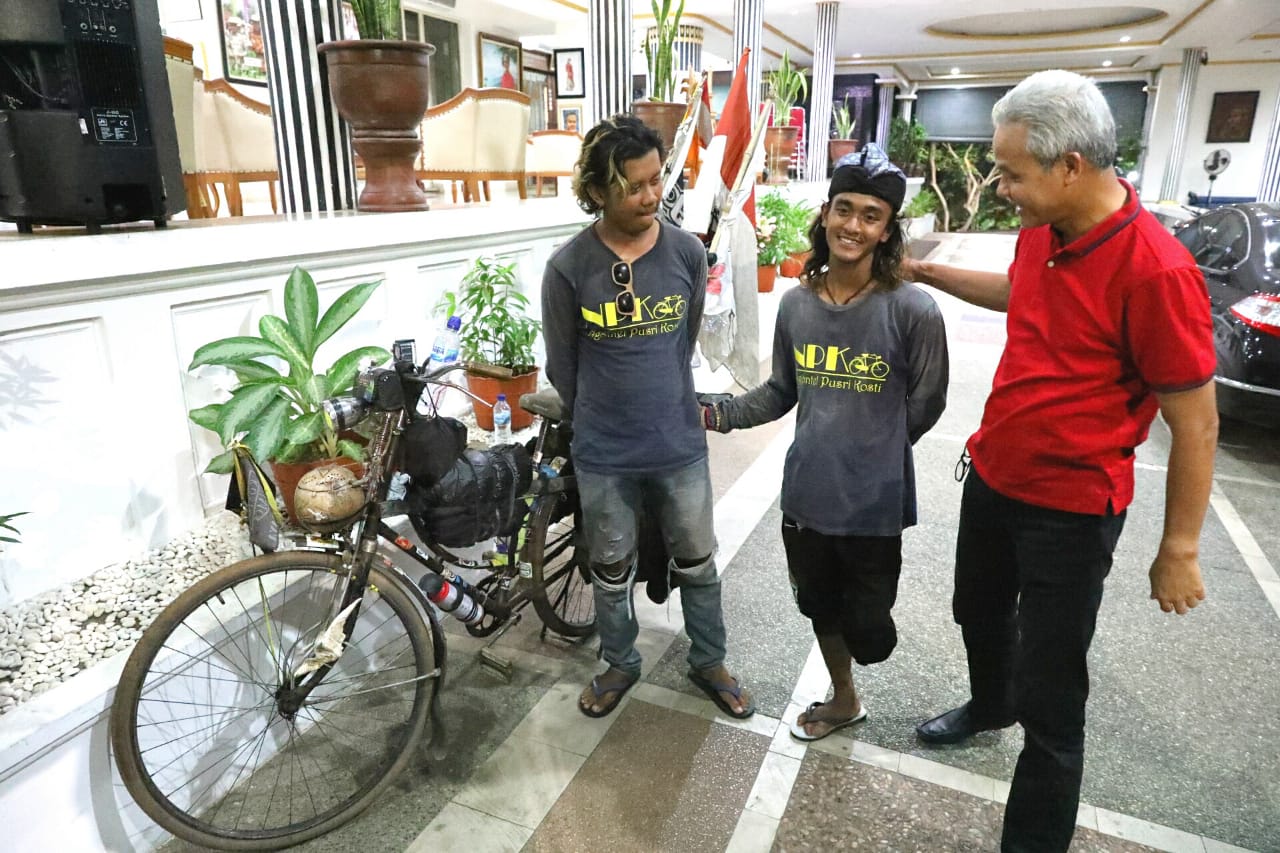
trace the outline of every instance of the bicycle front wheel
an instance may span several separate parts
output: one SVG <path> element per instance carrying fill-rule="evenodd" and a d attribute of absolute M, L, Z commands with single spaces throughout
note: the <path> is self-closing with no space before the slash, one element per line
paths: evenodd
<path fill-rule="evenodd" d="M 548 628 L 564 636 L 576 638 L 590 635 L 595 629 L 596 616 L 594 599 L 584 549 L 577 548 L 576 529 L 581 514 L 571 506 L 574 496 L 562 493 L 546 495 L 539 498 L 530 514 L 526 539 L 526 559 L 531 564 L 533 588 L 532 602 L 539 616 Z"/>
<path fill-rule="evenodd" d="M 348 612 L 340 608 L 350 581 L 342 558 L 325 553 L 296 551 L 249 559 L 221 570 L 198 582 L 167 607 L 145 632 L 126 663 L 111 710 L 110 733 L 114 756 L 126 787 L 143 811 L 164 829 L 193 844 L 224 850 L 268 850 L 292 845 L 334 829 L 366 808 L 409 762 L 424 731 L 437 680 L 431 633 L 408 594 L 391 578 L 374 569 L 360 599 L 356 624 L 345 646 L 340 640 Z M 322 678 L 303 672 L 337 653 Z"/>

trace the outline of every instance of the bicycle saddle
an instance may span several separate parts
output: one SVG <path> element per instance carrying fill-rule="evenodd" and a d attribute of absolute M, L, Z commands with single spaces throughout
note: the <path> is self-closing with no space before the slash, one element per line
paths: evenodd
<path fill-rule="evenodd" d="M 567 422 L 568 418 L 561 399 L 554 387 L 548 387 L 536 392 L 521 395 L 519 402 L 521 408 L 533 414 L 559 422 Z"/>

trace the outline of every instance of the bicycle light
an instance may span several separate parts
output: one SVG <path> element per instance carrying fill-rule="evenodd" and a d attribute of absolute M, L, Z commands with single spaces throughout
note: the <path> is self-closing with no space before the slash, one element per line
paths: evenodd
<path fill-rule="evenodd" d="M 369 405 L 364 401 L 356 397 L 345 396 L 326 400 L 322 404 L 323 411 L 328 419 L 333 423 L 335 430 L 339 432 L 350 429 L 363 420 L 369 410 Z"/>

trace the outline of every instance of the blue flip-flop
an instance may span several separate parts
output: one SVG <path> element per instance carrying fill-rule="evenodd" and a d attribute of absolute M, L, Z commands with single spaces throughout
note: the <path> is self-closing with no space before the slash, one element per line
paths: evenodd
<path fill-rule="evenodd" d="M 799 723 L 798 719 L 790 725 L 790 732 L 793 738 L 806 742 L 810 742 L 822 739 L 832 734 L 838 730 L 861 722 L 867 719 L 868 713 L 864 702 L 857 714 L 843 720 L 808 720 L 808 722 L 824 723 L 831 727 L 822 735 L 812 735 L 805 732 L 804 726 Z M 824 702 L 812 702 L 804 713 L 811 714 L 816 709 L 824 704 Z"/>
<path fill-rule="evenodd" d="M 590 685 L 594 698 L 593 704 L 605 696 L 611 693 L 615 694 L 613 699 L 597 711 L 589 705 L 584 705 L 580 699 L 578 705 L 581 712 L 588 717 L 599 718 L 610 714 L 617 706 L 628 691 L 639 680 L 638 676 L 624 685 L 610 687 L 600 685 L 600 675 L 593 677 Z"/>
<path fill-rule="evenodd" d="M 736 678 L 730 676 L 730 683 L 724 684 L 716 684 L 696 671 L 691 669 L 687 674 L 688 678 L 697 686 L 704 691 L 720 710 L 729 716 L 738 719 L 745 719 L 751 717 L 756 711 L 754 702 L 750 702 L 740 711 L 735 711 L 732 706 L 724 699 L 721 693 L 728 693 L 741 703 L 742 689 Z"/>

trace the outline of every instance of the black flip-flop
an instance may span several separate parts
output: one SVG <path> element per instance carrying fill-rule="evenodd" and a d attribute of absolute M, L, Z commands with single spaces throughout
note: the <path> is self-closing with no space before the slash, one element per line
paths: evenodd
<path fill-rule="evenodd" d="M 798 719 L 789 726 L 792 737 L 800 741 L 810 742 L 822 739 L 841 729 L 866 720 L 868 714 L 865 704 L 861 704 L 858 714 L 843 720 L 830 720 L 822 719 L 805 721 L 815 723 L 824 723 L 830 727 L 826 732 L 820 735 L 812 735 L 805 732 L 804 726 L 799 723 Z M 821 702 L 814 702 L 806 709 L 805 714 L 810 714 L 825 703 Z"/>
<path fill-rule="evenodd" d="M 687 674 L 688 678 L 705 693 L 716 704 L 719 709 L 729 716 L 738 719 L 745 719 L 750 717 L 757 711 L 753 702 L 749 703 L 740 711 L 736 711 L 720 694 L 724 692 L 731 694 L 736 700 L 741 701 L 742 688 L 736 678 L 730 675 L 730 684 L 716 684 L 696 671 L 691 669 Z"/>
<path fill-rule="evenodd" d="M 609 714 L 614 710 L 631 687 L 638 681 L 638 677 L 623 685 L 611 687 L 601 687 L 599 680 L 601 676 L 597 675 L 592 680 L 590 686 L 596 703 L 604 696 L 611 693 L 615 694 L 613 700 L 602 707 L 598 711 L 592 709 L 591 705 L 583 704 L 580 697 L 578 704 L 579 710 L 588 717 L 597 718 L 603 717 Z"/>

